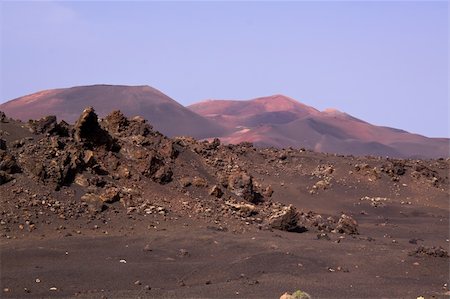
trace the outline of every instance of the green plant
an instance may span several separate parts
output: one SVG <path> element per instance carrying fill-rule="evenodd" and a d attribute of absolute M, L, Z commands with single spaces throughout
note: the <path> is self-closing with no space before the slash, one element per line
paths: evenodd
<path fill-rule="evenodd" d="M 311 299 L 311 296 L 307 293 L 300 290 L 296 290 L 292 295 L 293 298 L 296 299 Z"/>

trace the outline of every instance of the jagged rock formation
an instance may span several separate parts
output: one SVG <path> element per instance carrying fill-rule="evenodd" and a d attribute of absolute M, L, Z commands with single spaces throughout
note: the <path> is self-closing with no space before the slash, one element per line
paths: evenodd
<path fill-rule="evenodd" d="M 322 232 L 335 232 L 353 235 L 358 233 L 358 223 L 349 215 L 344 214 L 337 220 L 331 216 L 326 217 L 311 211 L 298 211 L 303 208 L 283 204 L 272 199 L 273 187 L 256 180 L 253 176 L 264 169 L 249 167 L 249 162 L 245 157 L 259 152 L 269 167 L 282 168 L 293 160 L 294 150 L 256 149 L 249 143 L 234 145 L 222 145 L 218 139 L 199 142 L 189 137 L 168 138 L 156 131 L 141 117 L 127 118 L 119 111 L 113 111 L 101 121 L 92 107 L 87 107 L 73 126 L 62 121 L 58 123 L 55 116 L 48 116 L 36 121 L 29 121 L 27 127 L 33 136 L 10 142 L 0 139 L 0 183 L 4 184 L 23 176 L 31 178 L 38 189 L 41 185 L 59 192 L 77 189 L 77 195 L 71 198 L 72 204 L 87 212 L 100 213 L 119 202 L 129 211 L 144 211 L 150 203 L 145 204 L 143 191 L 149 180 L 160 186 L 168 185 L 168 190 L 189 194 L 191 188 L 195 195 L 188 195 L 192 204 L 197 201 L 195 212 L 209 216 L 231 217 L 266 228 L 297 232 L 312 230 Z M 388 159 L 378 168 L 372 168 L 366 163 L 357 163 L 354 168 L 355 174 L 366 176 L 371 180 L 378 180 L 384 175 L 397 183 L 402 176 L 409 174 L 417 180 L 428 180 L 432 186 L 439 187 L 449 181 L 422 163 Z M 316 180 L 309 192 L 313 197 L 329 191 L 336 183 L 334 165 L 319 164 L 311 173 Z M 14 122 L 2 114 L 2 123 Z"/>

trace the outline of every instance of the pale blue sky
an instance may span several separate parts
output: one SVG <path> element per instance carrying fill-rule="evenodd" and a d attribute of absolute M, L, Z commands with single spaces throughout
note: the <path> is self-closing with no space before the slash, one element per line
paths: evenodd
<path fill-rule="evenodd" d="M 110 84 L 149 85 L 157 88 L 184 105 L 211 98 L 224 99 L 246 99 L 281 93 L 322 110 L 328 107 L 333 107 L 375 124 L 394 127 L 434 137 L 449 137 L 448 62 L 448 2 L 157 2 L 1 2 L 1 55 L 0 102 L 44 89 L 103 83 Z"/>

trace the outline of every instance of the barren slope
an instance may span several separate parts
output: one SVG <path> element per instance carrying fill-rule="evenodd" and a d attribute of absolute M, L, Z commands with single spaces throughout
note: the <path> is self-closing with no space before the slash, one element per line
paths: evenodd
<path fill-rule="evenodd" d="M 138 115 L 150 120 L 155 129 L 169 136 L 176 136 L 187 135 L 202 138 L 222 134 L 223 130 L 221 126 L 194 113 L 184 107 L 158 90 L 148 86 L 93 85 L 49 90 L 39 92 L 12 100 L 0 105 L 0 111 L 4 111 L 11 117 L 25 121 L 32 119 L 37 119 L 49 115 L 55 115 L 61 120 L 72 123 L 77 119 L 83 109 L 88 106 L 94 106 L 99 116 L 104 117 L 111 111 L 118 109 L 130 117 Z"/>
<path fill-rule="evenodd" d="M 244 141 L 249 141 L 261 146 L 291 147 L 305 147 L 319 151 L 331 153 L 365 155 L 375 155 L 397 157 L 416 157 L 429 158 L 448 157 L 450 153 L 450 140 L 445 138 L 429 138 L 401 130 L 373 125 L 334 109 L 328 109 L 321 112 L 313 108 L 281 95 L 277 95 L 246 101 L 211 100 L 188 106 L 191 110 L 205 117 L 216 121 L 231 130 L 228 134 L 220 136 L 225 143 L 238 143 Z"/>

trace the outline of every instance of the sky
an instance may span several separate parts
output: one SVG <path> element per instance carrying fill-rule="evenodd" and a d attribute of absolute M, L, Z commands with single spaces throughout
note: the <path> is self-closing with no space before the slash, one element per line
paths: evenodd
<path fill-rule="evenodd" d="M 276 94 L 283 94 L 321 110 L 332 107 L 374 124 L 393 127 L 432 137 L 449 137 L 449 80 L 448 1 L 431 2 L 351 1 L 281 2 L 277 1 L 227 2 L 164 2 L 134 1 L 24 2 L 0 1 L 0 103 L 18 97 L 45 89 L 97 84 L 151 85 L 184 105 L 208 99 L 248 99 Z"/>

